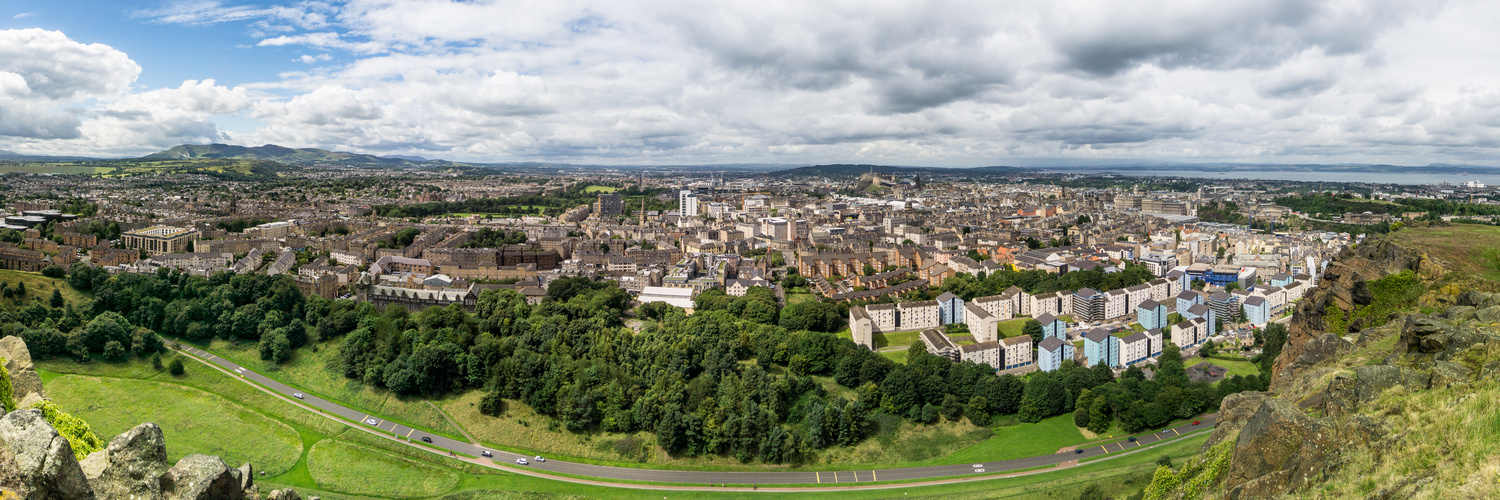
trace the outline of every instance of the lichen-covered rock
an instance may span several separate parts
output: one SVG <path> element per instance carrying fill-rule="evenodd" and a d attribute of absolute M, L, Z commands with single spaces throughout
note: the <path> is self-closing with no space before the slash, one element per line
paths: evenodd
<path fill-rule="evenodd" d="M 1448 361 L 1436 361 L 1432 368 L 1429 386 L 1433 388 L 1445 388 L 1458 383 L 1467 383 L 1472 379 L 1473 371 L 1466 366 Z"/>
<path fill-rule="evenodd" d="M 1283 494 L 1298 489 L 1335 466 L 1329 451 L 1339 445 L 1337 432 L 1324 421 L 1311 418 L 1304 414 L 1292 403 L 1276 398 L 1266 398 L 1240 431 L 1229 470 L 1225 477 L 1225 486 L 1230 498 L 1265 498 Z"/>
<path fill-rule="evenodd" d="M 1475 319 L 1478 321 L 1485 324 L 1491 324 L 1500 323 L 1500 306 L 1490 306 L 1476 310 Z"/>
<path fill-rule="evenodd" d="M 1469 306 L 1452 306 L 1445 310 L 1443 316 L 1449 320 L 1450 324 L 1456 324 L 1472 320 L 1476 317 L 1476 308 Z"/>
<path fill-rule="evenodd" d="M 170 500 L 239 500 L 244 498 L 239 479 L 235 477 L 236 470 L 228 467 L 220 457 L 196 454 L 186 456 L 161 476 L 161 490 L 164 498 Z"/>
<path fill-rule="evenodd" d="M 1340 354 L 1347 351 L 1352 347 L 1351 343 L 1335 334 L 1325 334 L 1306 343 L 1301 353 L 1294 362 L 1296 365 L 1309 366 L 1318 364 L 1334 358 Z"/>
<path fill-rule="evenodd" d="M 95 492 L 102 498 L 152 499 L 161 497 L 160 477 L 168 468 L 168 459 L 162 430 L 155 423 L 145 423 L 114 437 L 106 448 L 89 455 L 82 463 L 85 474 Z"/>
<path fill-rule="evenodd" d="M 254 471 L 253 466 L 249 463 L 245 463 L 238 469 L 238 473 L 240 480 L 240 489 L 250 496 L 255 489 L 254 476 Z"/>
<path fill-rule="evenodd" d="M 1401 386 L 1408 390 L 1417 390 L 1426 389 L 1430 377 L 1422 372 L 1408 368 L 1384 365 L 1355 367 L 1354 371 L 1357 379 L 1356 388 L 1358 402 L 1364 403 L 1374 400 L 1384 391 L 1393 387 Z"/>
<path fill-rule="evenodd" d="M 43 419 L 41 411 L 32 409 L 12 412 L 0 419 L 0 465 L 4 465 L 5 472 L 0 474 L 0 487 L 12 489 L 21 499 L 91 499 L 95 496 L 74 455 L 70 443 Z"/>
<path fill-rule="evenodd" d="M 1231 437 L 1236 436 L 1248 420 L 1260 407 L 1268 395 L 1262 392 L 1242 392 L 1229 395 L 1222 400 L 1216 424 L 1212 433 L 1202 449 L 1207 450 Z"/>
<path fill-rule="evenodd" d="M 45 398 L 46 394 L 40 379 L 34 368 L 32 360 L 27 347 L 23 340 L 15 336 L 7 336 L 0 339 L 0 358 L 5 359 L 5 367 L 11 379 L 12 387 L 12 397 L 18 402 L 27 399 L 28 395 L 35 394 L 41 398 Z"/>

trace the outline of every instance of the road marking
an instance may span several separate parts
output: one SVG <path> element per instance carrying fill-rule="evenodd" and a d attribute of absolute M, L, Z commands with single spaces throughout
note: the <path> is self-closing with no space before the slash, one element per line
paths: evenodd
<path fill-rule="evenodd" d="M 1174 429 L 1176 428 L 1172 429 L 1171 429 L 1174 434 L 1179 435 L 1181 434 L 1179 432 Z"/>
<path fill-rule="evenodd" d="M 854 482 L 858 482 L 857 471 L 851 471 L 854 475 Z"/>
<path fill-rule="evenodd" d="M 878 475 L 875 473 L 877 472 L 873 470 L 871 471 L 872 473 L 873 481 L 878 481 Z"/>
<path fill-rule="evenodd" d="M 413 433 L 415 429 L 413 427 L 407 434 L 406 436 L 409 440 L 410 435 Z"/>
<path fill-rule="evenodd" d="M 1101 445 L 1101 449 L 1105 452 L 1103 453 L 1108 453 L 1107 447 L 1106 449 L 1103 445 Z"/>
<path fill-rule="evenodd" d="M 821 477 L 820 472 L 815 472 L 815 473 L 817 480 L 818 483 L 821 483 Z"/>
<path fill-rule="evenodd" d="M 837 475 L 837 471 L 835 471 L 833 472 L 834 476 L 834 479 L 836 483 L 840 481 L 838 480 Z"/>

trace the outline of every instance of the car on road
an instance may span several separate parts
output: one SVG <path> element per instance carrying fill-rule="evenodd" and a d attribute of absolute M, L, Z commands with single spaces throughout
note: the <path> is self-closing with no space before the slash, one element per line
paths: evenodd
<path fill-rule="evenodd" d="M 1137 438 L 1133 437 L 1129 437 L 1128 440 L 1130 442 L 1137 442 Z"/>
<path fill-rule="evenodd" d="M 534 459 L 535 460 L 540 463 L 545 462 L 546 462 L 546 459 L 540 456 L 535 456 Z"/>
<path fill-rule="evenodd" d="M 424 437 L 421 437 L 421 441 L 425 443 L 429 443 L 429 444 L 433 442 L 431 437 L 426 436 L 422 436 Z"/>
<path fill-rule="evenodd" d="M 486 457 L 491 457 L 493 456 L 491 452 L 487 450 L 485 450 L 481 452 L 481 456 Z"/>
<path fill-rule="evenodd" d="M 300 393 L 293 393 L 292 396 L 298 399 L 305 399 L 305 398 L 304 394 L 299 392 Z"/>
<path fill-rule="evenodd" d="M 1200 425 L 1200 421 L 1196 421 L 1196 420 L 1191 423 L 1195 426 Z"/>
<path fill-rule="evenodd" d="M 1084 453 L 1084 450 L 1080 448 L 1079 449 L 1075 449 L 1075 454 L 1080 454 Z"/>
<path fill-rule="evenodd" d="M 518 458 L 516 461 L 517 464 L 522 465 L 529 465 L 528 461 L 526 459 L 522 458 Z"/>

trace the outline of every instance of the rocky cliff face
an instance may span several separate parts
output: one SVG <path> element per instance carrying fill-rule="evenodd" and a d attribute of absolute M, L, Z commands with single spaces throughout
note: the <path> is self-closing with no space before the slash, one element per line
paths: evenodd
<path fill-rule="evenodd" d="M 1330 264 L 1318 288 L 1300 303 L 1290 326 L 1290 339 L 1275 363 L 1273 384 L 1267 393 L 1231 395 L 1223 400 L 1220 419 L 1205 448 L 1229 440 L 1235 447 L 1220 495 L 1233 499 L 1300 497 L 1422 498 L 1460 492 L 1459 498 L 1495 498 L 1500 472 L 1470 473 L 1466 467 L 1495 468 L 1500 461 L 1500 426 L 1469 435 L 1474 425 L 1500 425 L 1493 406 L 1500 390 L 1500 294 L 1470 291 L 1423 302 L 1447 304 L 1441 313 L 1398 316 L 1378 327 L 1350 323 L 1346 336 L 1325 333 L 1324 314 L 1330 303 L 1347 312 L 1372 302 L 1366 281 L 1408 269 L 1431 281 L 1445 274 L 1440 263 L 1384 240 L 1374 240 Z"/>
<path fill-rule="evenodd" d="M 162 431 L 155 423 L 144 423 L 113 438 L 105 448 L 89 455 L 81 462 L 75 459 L 72 444 L 44 419 L 41 410 L 25 409 L 0 415 L 0 497 L 34 500 L 117 499 L 150 500 L 235 500 L 260 498 L 250 463 L 233 469 L 216 456 L 190 455 L 174 464 L 169 463 Z M 47 397 L 23 341 L 15 337 L 0 338 L 0 356 L 7 359 L 5 367 L 12 379 L 20 409 Z M 271 493 L 270 498 L 297 499 L 295 491 L 284 490 Z"/>

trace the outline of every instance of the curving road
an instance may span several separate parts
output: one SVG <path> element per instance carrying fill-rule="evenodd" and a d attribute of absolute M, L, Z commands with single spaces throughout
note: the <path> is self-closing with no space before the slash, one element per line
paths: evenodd
<path fill-rule="evenodd" d="M 601 479 L 678 483 L 719 484 L 836 484 L 985 475 L 1052 465 L 1126 451 L 1214 427 L 1217 415 L 1204 415 L 1199 419 L 1200 425 L 1188 423 L 1137 438 L 1135 442 L 1112 443 L 1084 448 L 1082 453 L 1066 452 L 1008 460 L 968 464 L 869 470 L 756 472 L 718 471 L 692 471 L 619 467 L 550 460 L 539 462 L 532 457 L 483 447 L 405 426 L 310 395 L 204 350 L 183 343 L 180 350 L 208 363 L 286 397 L 303 394 L 298 400 L 305 405 L 343 418 L 391 436 L 415 442 L 430 439 L 429 445 L 441 450 L 478 456 L 484 451 L 491 451 L 495 463 L 516 468 L 516 459 L 525 458 L 530 462 L 527 468 Z"/>

